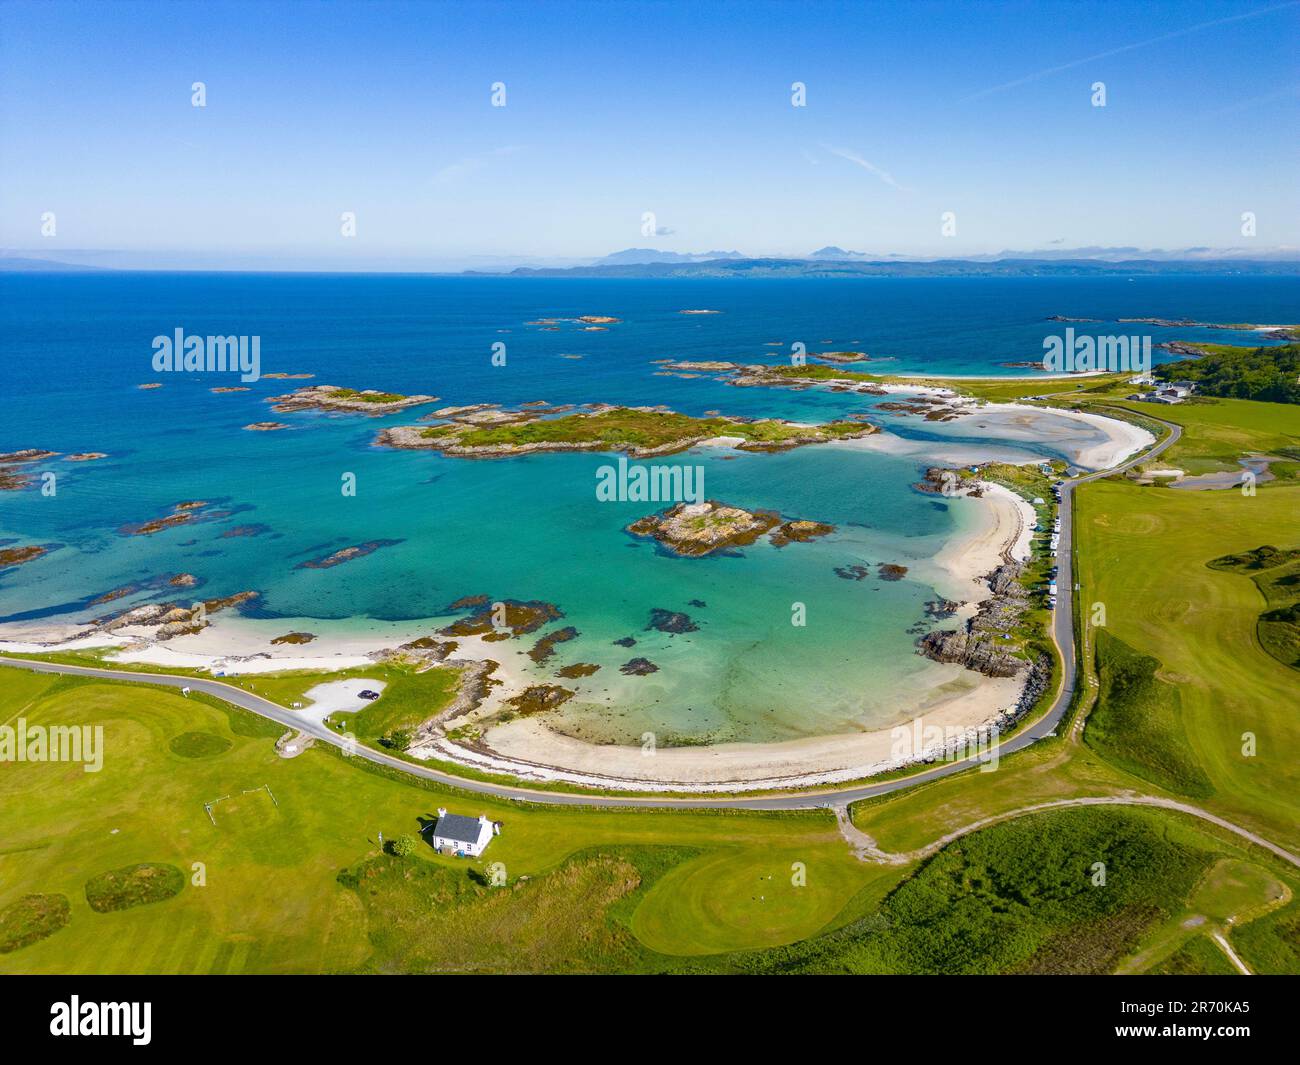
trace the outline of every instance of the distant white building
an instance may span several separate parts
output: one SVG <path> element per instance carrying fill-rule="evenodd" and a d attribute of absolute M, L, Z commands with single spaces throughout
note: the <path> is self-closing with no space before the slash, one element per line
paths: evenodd
<path fill-rule="evenodd" d="M 1126 399 L 1145 402 L 1167 404 L 1176 404 L 1193 395 L 1196 389 L 1195 383 L 1188 381 L 1178 381 L 1169 383 L 1160 383 L 1150 392 L 1129 394 Z"/>
<path fill-rule="evenodd" d="M 488 820 L 485 814 L 476 818 L 448 813 L 445 808 L 438 808 L 438 821 L 433 825 L 432 838 L 434 848 L 439 852 L 476 857 L 480 856 L 494 835 L 499 834 L 500 824 Z"/>

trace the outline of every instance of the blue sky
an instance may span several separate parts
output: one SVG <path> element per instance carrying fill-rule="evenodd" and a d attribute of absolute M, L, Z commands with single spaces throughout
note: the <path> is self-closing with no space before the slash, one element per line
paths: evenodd
<path fill-rule="evenodd" d="M 797 255 L 829 243 L 880 254 L 951 255 L 1058 246 L 1239 247 L 1300 246 L 1296 174 L 1300 100 L 1300 5 L 1256 3 L 629 3 L 61 3 L 0 0 L 0 246 L 264 255 L 304 262 L 449 261 L 492 255 L 587 258 L 630 246 Z M 357 238 L 340 236 L 341 212 L 357 213 Z M 653 210 L 663 235 L 642 236 L 642 212 Z M 790 106 L 793 81 L 807 84 L 807 107 Z M 191 107 L 192 82 L 207 84 L 207 107 Z M 508 106 L 491 107 L 490 85 L 505 82 Z M 41 237 L 41 214 L 56 212 L 57 236 Z M 1241 236 L 1241 212 L 1256 213 L 1257 236 Z M 1091 106 L 1093 82 L 1105 82 L 1107 107 Z M 956 236 L 941 236 L 942 212 L 956 213 Z"/>

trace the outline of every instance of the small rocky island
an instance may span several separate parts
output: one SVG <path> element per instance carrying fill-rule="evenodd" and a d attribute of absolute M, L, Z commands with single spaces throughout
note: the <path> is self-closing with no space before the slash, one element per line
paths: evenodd
<path fill-rule="evenodd" d="M 325 556 L 300 562 L 294 567 L 300 569 L 328 569 L 371 554 L 380 549 L 397 545 L 405 541 L 401 539 L 377 539 L 345 547 Z"/>
<path fill-rule="evenodd" d="M 0 569 L 20 565 L 41 557 L 47 553 L 47 547 L 36 545 L 27 545 L 29 546 L 0 548 Z"/>
<path fill-rule="evenodd" d="M 429 426 L 400 426 L 381 430 L 375 444 L 400 449 L 430 449 L 461 457 L 497 457 L 548 451 L 594 451 L 625 452 L 633 457 L 651 457 L 679 452 L 710 440 L 723 438 L 742 451 L 775 451 L 816 443 L 864 437 L 880 431 L 868 422 L 849 420 L 807 425 L 774 419 L 755 420 L 721 416 L 697 418 L 660 407 L 622 407 L 590 403 L 583 411 L 559 414 L 562 408 L 491 411 L 490 417 L 483 416 L 492 405 L 442 409 L 430 417 L 442 417 L 442 423 Z"/>
<path fill-rule="evenodd" d="M 372 416 L 387 414 L 436 401 L 438 397 L 426 395 L 406 395 L 369 389 L 359 390 L 324 384 L 301 387 L 288 394 L 272 397 L 267 400 L 278 413 L 308 410 L 331 412 L 360 413 Z"/>
<path fill-rule="evenodd" d="M 171 513 L 162 517 L 148 520 L 142 523 L 124 526 L 117 531 L 124 535 L 152 535 L 165 530 L 193 522 L 210 503 L 203 501 L 186 501 L 174 505 Z"/>
<path fill-rule="evenodd" d="M 31 448 L 7 453 L 0 453 L 0 490 L 18 490 L 32 485 L 31 477 L 25 475 L 30 471 L 22 468 L 23 464 L 40 461 L 56 456 L 57 452 Z"/>
<path fill-rule="evenodd" d="M 770 534 L 770 542 L 779 547 L 794 541 L 804 541 L 833 532 L 834 526 L 806 520 L 783 521 L 779 514 L 768 511 L 751 512 L 708 499 L 701 503 L 679 504 L 660 514 L 649 515 L 629 525 L 627 531 L 636 536 L 651 537 L 680 556 L 701 557 L 720 550 L 752 544 L 765 534 Z"/>

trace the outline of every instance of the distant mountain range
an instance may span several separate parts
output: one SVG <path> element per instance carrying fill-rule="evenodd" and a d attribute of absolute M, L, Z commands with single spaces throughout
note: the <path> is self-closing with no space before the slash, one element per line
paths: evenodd
<path fill-rule="evenodd" d="M 974 276 L 1057 276 L 1195 274 L 1300 275 L 1300 260 L 1198 259 L 1121 259 L 1020 258 L 914 260 L 734 258 L 692 261 L 599 264 L 562 268 L 517 268 L 502 276 L 554 277 L 693 278 L 738 278 L 811 277 L 816 278 Z"/>
<path fill-rule="evenodd" d="M 597 266 L 660 263 L 681 263 L 746 258 L 739 251 L 712 251 L 701 253 L 681 253 L 644 248 L 630 248 L 602 257 L 590 265 Z"/>
<path fill-rule="evenodd" d="M 450 257 L 406 254 L 358 258 L 335 255 L 323 258 L 306 253 L 153 252 L 81 249 L 0 249 L 0 272 L 41 272 L 103 270 L 402 273 L 574 277 L 850 277 L 873 276 L 1022 276 L 1166 273 L 1284 275 L 1300 275 L 1300 251 L 1291 248 L 1245 249 L 1190 248 L 1173 250 L 1114 247 L 1057 248 L 937 258 L 847 250 L 838 246 L 826 246 L 799 257 L 752 257 L 738 251 L 675 252 L 650 248 L 628 248 L 596 259 L 494 255 Z"/>
<path fill-rule="evenodd" d="M 95 266 L 74 264 L 53 260 L 0 255 L 0 272 L 59 272 L 97 270 L 101 268 Z"/>
<path fill-rule="evenodd" d="M 692 253 L 678 253 L 645 248 L 629 248 L 587 263 L 571 262 L 562 265 L 569 268 L 639 265 L 662 263 L 696 263 L 720 260 L 744 261 L 837 262 L 908 263 L 929 262 L 994 262 L 1031 260 L 1052 261 L 1149 262 L 1220 261 L 1300 261 L 1300 250 L 1288 248 L 1251 249 L 1239 248 L 1220 249 L 1201 247 L 1168 250 L 1097 246 L 1024 250 L 1004 250 L 1000 252 L 957 256 L 914 256 L 897 253 L 874 253 L 850 250 L 834 245 L 820 248 L 804 256 L 758 257 L 747 256 L 737 251 Z M 521 264 L 540 268 L 557 268 L 559 263 Z"/>

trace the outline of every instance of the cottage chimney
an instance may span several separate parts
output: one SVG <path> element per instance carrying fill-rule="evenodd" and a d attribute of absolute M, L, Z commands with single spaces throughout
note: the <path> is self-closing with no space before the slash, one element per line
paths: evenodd
<path fill-rule="evenodd" d="M 441 818 L 446 817 L 447 813 L 446 808 L 438 808 L 437 811 L 438 817 Z"/>
<path fill-rule="evenodd" d="M 479 821 L 480 825 L 483 825 L 487 823 L 487 819 L 485 814 L 480 814 Z"/>

